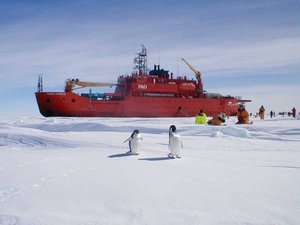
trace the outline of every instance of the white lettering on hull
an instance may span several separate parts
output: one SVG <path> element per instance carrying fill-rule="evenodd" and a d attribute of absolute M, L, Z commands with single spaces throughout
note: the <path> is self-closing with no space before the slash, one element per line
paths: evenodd
<path fill-rule="evenodd" d="M 66 93 L 64 92 L 47 92 L 47 95 L 66 95 Z"/>
<path fill-rule="evenodd" d="M 143 89 L 143 90 L 147 89 L 147 85 L 143 85 L 139 84 L 138 87 L 138 89 Z"/>

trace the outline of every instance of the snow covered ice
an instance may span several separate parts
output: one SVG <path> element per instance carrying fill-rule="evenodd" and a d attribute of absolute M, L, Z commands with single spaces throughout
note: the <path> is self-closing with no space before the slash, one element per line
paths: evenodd
<path fill-rule="evenodd" d="M 254 119 L 253 125 L 234 125 L 235 117 L 226 121 L 227 126 L 216 126 L 194 125 L 194 118 L 158 118 L 152 119 L 132 118 L 30 118 L 0 119 L 0 225 L 119 225 L 186 224 L 225 225 L 300 225 L 300 120 L 278 117 L 261 121 Z M 180 160 L 168 158 L 168 129 L 171 124 L 175 124 L 183 142 Z M 139 129 L 143 137 L 138 156 L 125 154 L 128 150 L 128 144 L 123 142 L 135 129 Z"/>

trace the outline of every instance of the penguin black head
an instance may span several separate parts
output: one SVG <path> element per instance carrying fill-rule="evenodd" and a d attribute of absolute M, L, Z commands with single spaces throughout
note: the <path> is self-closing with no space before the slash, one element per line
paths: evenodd
<path fill-rule="evenodd" d="M 174 134 L 176 131 L 176 126 L 175 125 L 171 125 L 169 129 L 170 132 L 171 130 Z"/>
<path fill-rule="evenodd" d="M 132 139 L 135 134 L 139 134 L 139 130 L 137 129 L 135 129 L 131 135 L 131 137 Z"/>

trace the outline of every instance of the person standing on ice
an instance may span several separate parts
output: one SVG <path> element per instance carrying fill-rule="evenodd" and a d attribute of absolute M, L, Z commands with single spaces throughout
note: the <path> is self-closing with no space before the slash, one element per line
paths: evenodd
<path fill-rule="evenodd" d="M 199 113 L 196 115 L 195 124 L 206 124 L 207 122 L 207 117 L 205 113 L 204 113 L 202 109 L 201 109 Z"/>
<path fill-rule="evenodd" d="M 175 125 L 171 125 L 169 129 L 169 146 L 170 154 L 169 152 L 168 157 L 175 158 L 180 158 L 180 152 L 183 148 L 183 144 L 180 136 L 177 132 L 176 130 L 176 126 Z"/>
<path fill-rule="evenodd" d="M 294 119 L 296 116 L 296 111 L 295 107 L 293 107 L 292 111 L 292 115 Z"/>
<path fill-rule="evenodd" d="M 130 151 L 128 152 L 129 154 L 138 155 L 138 151 L 140 146 L 140 143 L 142 139 L 141 135 L 139 131 L 140 130 L 135 129 L 129 138 L 124 141 L 123 143 L 127 142 L 128 140 L 129 142 L 129 147 Z"/>
<path fill-rule="evenodd" d="M 261 105 L 261 107 L 259 109 L 259 116 L 261 120 L 264 120 L 265 109 L 263 105 Z"/>
<path fill-rule="evenodd" d="M 246 110 L 244 105 L 242 104 L 241 103 L 238 107 L 237 117 L 238 121 L 236 124 L 252 124 L 252 122 L 250 122 L 249 118 L 249 114 Z"/>

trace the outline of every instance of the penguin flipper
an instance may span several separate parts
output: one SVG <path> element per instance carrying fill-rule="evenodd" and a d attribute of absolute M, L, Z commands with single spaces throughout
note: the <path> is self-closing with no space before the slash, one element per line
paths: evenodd
<path fill-rule="evenodd" d="M 132 140 L 132 138 L 130 137 L 123 142 L 124 143 L 128 141 Z"/>

